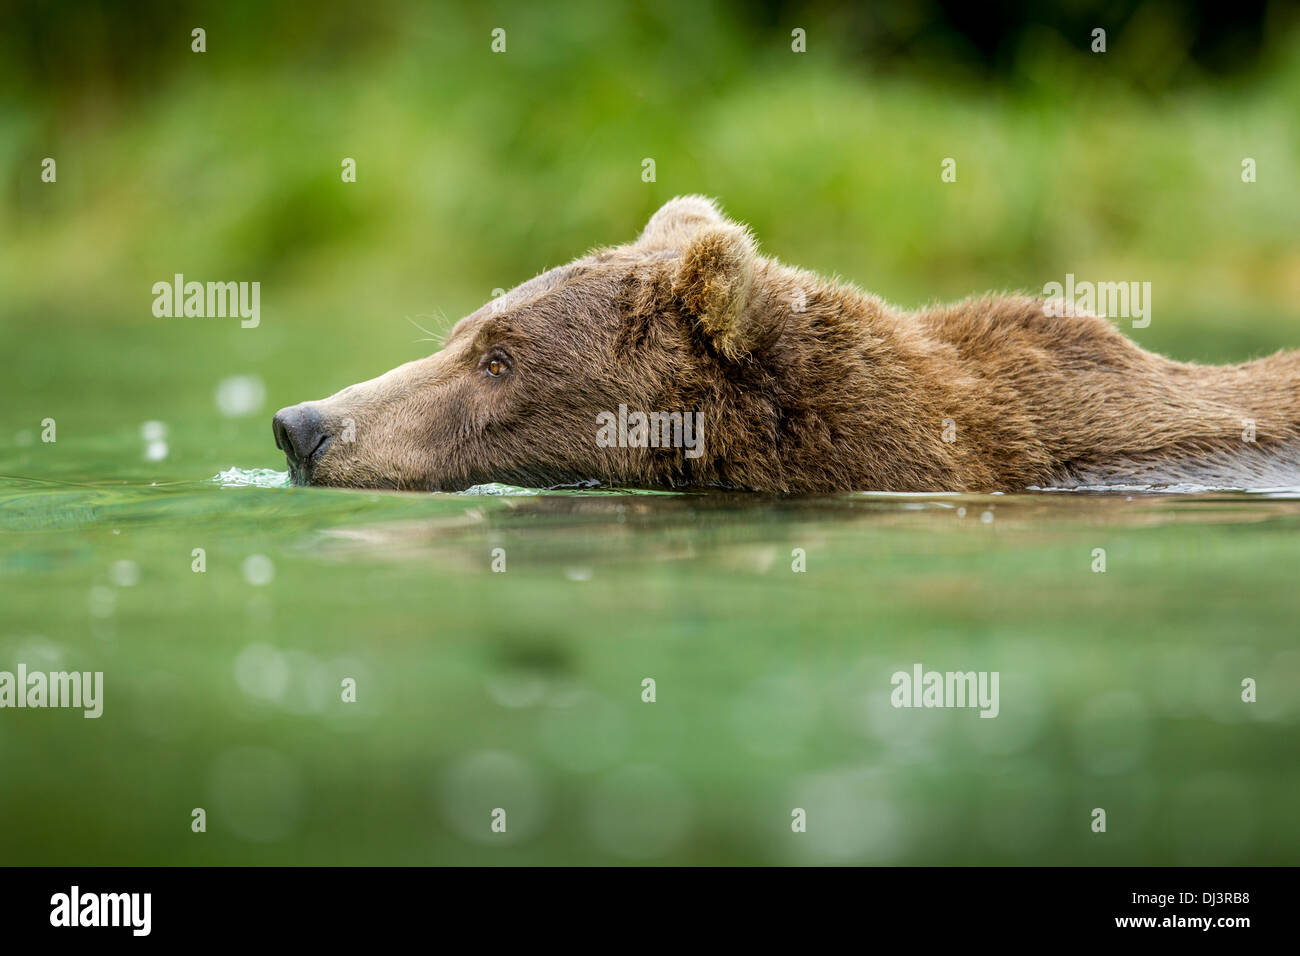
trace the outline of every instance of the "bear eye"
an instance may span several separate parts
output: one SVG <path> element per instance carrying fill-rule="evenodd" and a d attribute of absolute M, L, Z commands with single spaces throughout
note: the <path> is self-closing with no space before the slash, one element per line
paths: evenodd
<path fill-rule="evenodd" d="M 504 360 L 498 357 L 495 357 L 488 360 L 485 366 L 486 373 L 492 377 L 499 377 L 505 373 L 508 367 Z"/>

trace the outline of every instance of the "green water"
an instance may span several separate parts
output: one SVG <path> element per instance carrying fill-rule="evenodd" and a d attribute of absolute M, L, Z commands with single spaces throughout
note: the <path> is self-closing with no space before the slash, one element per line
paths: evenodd
<path fill-rule="evenodd" d="M 1296 560 L 1300 497 L 1286 494 L 933 496 L 857 495 L 795 500 L 726 496 L 524 491 L 497 486 L 466 495 L 408 495 L 288 488 L 276 470 L 228 469 L 222 479 L 147 481 L 140 472 L 176 473 L 174 453 L 158 466 L 140 462 L 133 432 L 82 440 L 82 464 L 60 466 L 38 439 L 6 446 L 0 492 L 0 669 L 103 671 L 103 716 L 47 708 L 0 711 L 0 820 L 0 862 L 16 864 L 455 863 L 1293 863 L 1300 859 Z M 999 712 L 891 707 L 892 673 L 924 669 L 999 672 Z M 1242 702 L 1242 679 L 1256 680 L 1258 701 Z M 191 832 L 193 809 L 206 810 L 207 832 Z M 1106 833 L 1091 831 L 1094 807 L 1106 810 Z M 506 833 L 491 832 L 495 809 L 505 809 Z M 792 831 L 794 809 L 806 811 L 807 832 Z M 343 701 L 345 680 L 355 681 L 356 702 Z"/>

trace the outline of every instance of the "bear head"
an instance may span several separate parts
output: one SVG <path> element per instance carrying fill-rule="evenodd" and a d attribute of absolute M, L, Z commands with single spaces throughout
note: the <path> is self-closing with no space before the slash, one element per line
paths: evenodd
<path fill-rule="evenodd" d="M 274 434 L 295 484 L 451 492 L 491 481 L 541 488 L 594 482 L 623 487 L 671 488 L 727 484 L 725 457 L 752 432 L 763 411 L 755 404 L 772 379 L 762 358 L 780 336 L 791 307 L 788 285 L 771 272 L 782 267 L 759 255 L 747 229 L 725 218 L 712 200 L 688 195 L 671 200 L 656 212 L 635 242 L 596 250 L 567 265 L 552 269 L 499 296 L 454 325 L 441 350 L 325 398 L 281 409 L 274 418 Z"/>

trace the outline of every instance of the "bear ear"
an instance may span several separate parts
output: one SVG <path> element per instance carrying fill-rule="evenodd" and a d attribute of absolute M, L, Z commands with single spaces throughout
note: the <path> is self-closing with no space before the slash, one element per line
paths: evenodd
<path fill-rule="evenodd" d="M 701 227 L 707 224 L 719 224 L 725 222 L 714 201 L 702 196 L 690 195 L 676 197 L 663 205 L 651 218 L 637 241 L 639 245 L 655 249 L 679 249 Z"/>
<path fill-rule="evenodd" d="M 672 295 L 687 312 L 695 316 L 700 327 L 712 340 L 718 351 L 728 360 L 741 361 L 771 344 L 780 332 L 782 312 L 757 291 L 754 276 L 758 264 L 754 240 L 743 226 L 721 220 L 719 222 L 700 225 L 682 247 L 672 280 Z"/>

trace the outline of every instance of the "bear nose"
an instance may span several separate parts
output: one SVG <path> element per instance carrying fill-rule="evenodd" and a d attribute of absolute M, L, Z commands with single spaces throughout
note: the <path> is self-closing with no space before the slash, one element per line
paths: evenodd
<path fill-rule="evenodd" d="M 292 466 L 302 466 L 310 461 L 328 441 L 323 419 L 318 411 L 305 403 L 280 409 L 273 418 L 273 432 L 277 446 L 285 453 Z"/>

